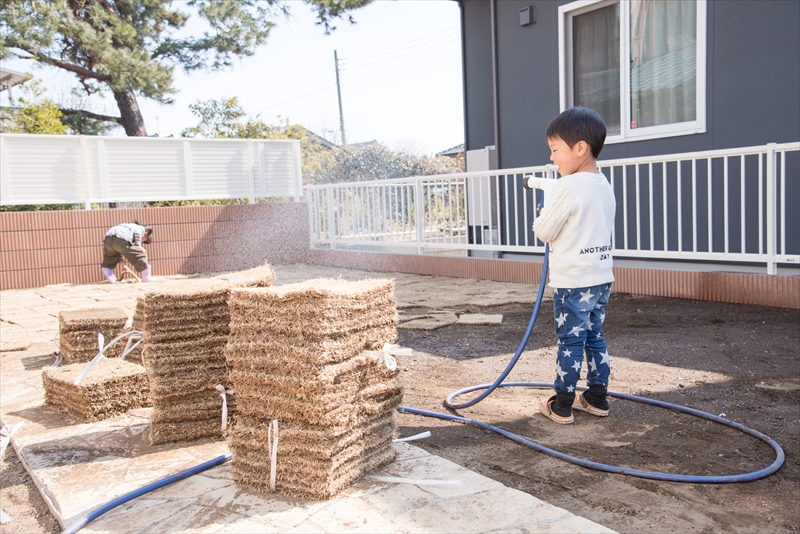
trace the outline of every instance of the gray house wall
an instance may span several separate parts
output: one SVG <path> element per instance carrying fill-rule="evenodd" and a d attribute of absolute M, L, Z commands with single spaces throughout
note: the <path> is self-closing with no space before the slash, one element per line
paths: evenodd
<path fill-rule="evenodd" d="M 705 133 L 610 144 L 603 149 L 600 160 L 689 152 L 800 141 L 800 2 L 793 0 L 707 0 L 706 129 Z M 549 121 L 559 113 L 558 8 L 572 0 L 461 0 L 466 142 L 467 151 L 496 144 L 499 169 L 548 164 L 550 153 L 543 135 Z M 741 210 L 724 211 L 723 189 L 714 178 L 711 199 L 702 187 L 698 193 L 697 250 L 741 252 Z M 685 209 L 679 222 L 675 184 L 666 189 L 654 186 L 656 222 L 663 220 L 662 205 L 667 205 L 667 238 L 661 221 L 654 223 L 655 234 L 652 245 L 655 250 L 677 250 L 680 227 L 683 243 L 692 243 L 694 229 L 690 211 Z M 649 213 L 637 214 L 632 176 L 628 176 L 628 214 L 618 208 L 614 242 L 621 243 L 626 226 L 629 236 L 645 235 L 643 246 L 649 247 Z M 785 193 L 788 207 L 800 204 L 800 164 L 796 152 L 786 160 L 787 183 Z M 786 254 L 800 253 L 800 210 L 788 210 L 779 216 L 786 222 Z M 759 177 L 751 167 L 756 161 L 747 161 L 746 194 L 756 198 Z M 524 26 L 519 25 L 519 10 L 534 5 L 537 22 Z M 731 205 L 738 206 L 738 169 L 731 169 Z M 748 249 L 758 245 L 758 225 L 746 225 Z M 493 68 L 492 9 L 495 21 L 496 75 Z M 621 176 L 614 177 L 618 200 L 624 194 Z M 518 228 L 519 235 L 534 238 L 529 228 Z M 689 187 L 684 187 L 682 202 L 691 202 Z M 705 169 L 698 170 L 699 184 L 708 179 Z M 725 217 L 729 217 L 726 249 Z M 713 232 L 709 238 L 709 217 L 713 223 Z M 512 188 L 522 186 L 519 176 Z M 649 193 L 643 186 L 641 196 Z"/>
<path fill-rule="evenodd" d="M 478 1 L 467 4 L 469 16 L 464 16 L 462 11 L 462 40 L 464 63 L 463 73 L 464 83 L 465 116 L 471 117 L 475 127 L 470 128 L 465 121 L 466 135 L 465 140 L 467 149 L 480 148 L 494 144 L 492 69 L 490 13 L 490 5 L 488 1 Z"/>
<path fill-rule="evenodd" d="M 759 145 L 771 142 L 794 142 L 800 139 L 800 2 L 783 0 L 709 0 L 707 14 L 706 133 L 607 145 L 600 158 L 609 159 Z M 550 1 L 496 0 L 499 148 L 499 168 L 510 168 L 544 164 L 549 161 L 549 152 L 542 134 L 550 120 L 559 113 L 558 7 L 569 2 L 564 0 Z M 464 56 L 466 145 L 468 150 L 495 144 L 492 81 L 491 2 L 487 0 L 461 0 Z M 531 5 L 536 8 L 536 24 L 519 26 L 519 9 Z"/>

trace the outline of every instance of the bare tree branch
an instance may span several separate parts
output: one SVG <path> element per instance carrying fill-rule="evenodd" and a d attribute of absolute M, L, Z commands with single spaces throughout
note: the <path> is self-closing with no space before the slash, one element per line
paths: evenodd
<path fill-rule="evenodd" d="M 83 116 L 91 119 L 109 122 L 113 122 L 118 124 L 122 124 L 122 119 L 118 117 L 111 116 L 99 114 L 84 110 L 67 109 L 61 108 L 60 111 L 65 115 L 75 116 L 73 115 Z"/>
<path fill-rule="evenodd" d="M 74 73 L 83 78 L 88 78 L 95 79 L 102 82 L 107 82 L 112 79 L 109 75 L 98 73 L 89 69 L 60 60 L 43 55 L 38 49 L 31 49 L 16 45 L 14 46 L 33 56 L 21 59 L 26 59 L 37 60 L 43 63 L 58 67 Z"/>

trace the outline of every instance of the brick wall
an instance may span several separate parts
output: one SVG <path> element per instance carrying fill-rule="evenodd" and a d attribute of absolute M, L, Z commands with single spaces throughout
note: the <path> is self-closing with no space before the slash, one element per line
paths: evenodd
<path fill-rule="evenodd" d="M 521 283 L 538 283 L 541 276 L 541 263 L 511 260 L 320 250 L 309 250 L 308 213 L 305 203 L 271 203 L 267 204 L 76 211 L 0 213 L 0 289 L 28 288 L 60 283 L 86 283 L 101 282 L 102 239 L 107 229 L 116 224 L 135 220 L 154 227 L 154 243 L 147 247 L 155 275 L 185 274 L 246 269 L 268 262 L 274 265 L 301 263 L 383 272 L 397 272 L 494 280 Z M 774 276 L 754 274 L 682 271 L 616 267 L 614 291 L 636 294 L 793 308 L 800 308 L 800 277 Z"/>
<path fill-rule="evenodd" d="M 61 283 L 84 283 L 101 282 L 102 240 L 107 230 L 116 224 L 135 221 L 154 227 L 154 242 L 146 246 L 155 276 L 245 269 L 260 265 L 267 261 L 274 264 L 300 263 L 309 246 L 307 205 L 299 203 L 271 203 L 266 204 L 151 208 L 0 213 L 0 289 L 26 288 Z"/>

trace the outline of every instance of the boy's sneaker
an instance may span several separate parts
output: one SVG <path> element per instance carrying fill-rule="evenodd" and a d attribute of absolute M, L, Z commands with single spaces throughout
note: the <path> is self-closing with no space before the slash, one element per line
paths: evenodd
<path fill-rule="evenodd" d="M 556 402 L 557 396 L 553 394 L 550 398 L 540 401 L 539 410 L 542 414 L 554 422 L 562 425 L 571 424 L 574 422 L 574 418 L 572 414 L 568 416 L 562 416 L 554 412 L 552 408 L 554 403 Z"/>
<path fill-rule="evenodd" d="M 592 415 L 601 417 L 605 417 L 609 415 L 609 410 L 596 407 L 589 403 L 584 397 L 584 392 L 580 392 L 576 397 L 572 407 L 575 410 L 582 411 L 588 413 Z"/>

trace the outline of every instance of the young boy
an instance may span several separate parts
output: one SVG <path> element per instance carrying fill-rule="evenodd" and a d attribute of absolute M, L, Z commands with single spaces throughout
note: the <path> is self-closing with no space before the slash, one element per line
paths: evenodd
<path fill-rule="evenodd" d="M 546 197 L 540 216 L 532 226 L 537 238 L 550 244 L 550 263 L 549 286 L 554 287 L 554 315 L 558 343 L 556 377 L 554 384 L 555 395 L 540 402 L 539 411 L 557 424 L 570 424 L 574 422 L 573 409 L 602 417 L 608 415 L 607 388 L 610 369 L 608 349 L 601 330 L 613 280 L 611 242 L 615 212 L 615 199 L 613 190 L 605 176 L 598 170 L 596 160 L 606 139 L 606 128 L 599 114 L 585 107 L 573 107 L 559 114 L 548 126 L 546 136 L 551 152 L 551 161 L 557 165 L 561 177 Z M 576 396 L 576 386 L 579 379 L 584 352 L 586 353 L 588 390 Z"/>

